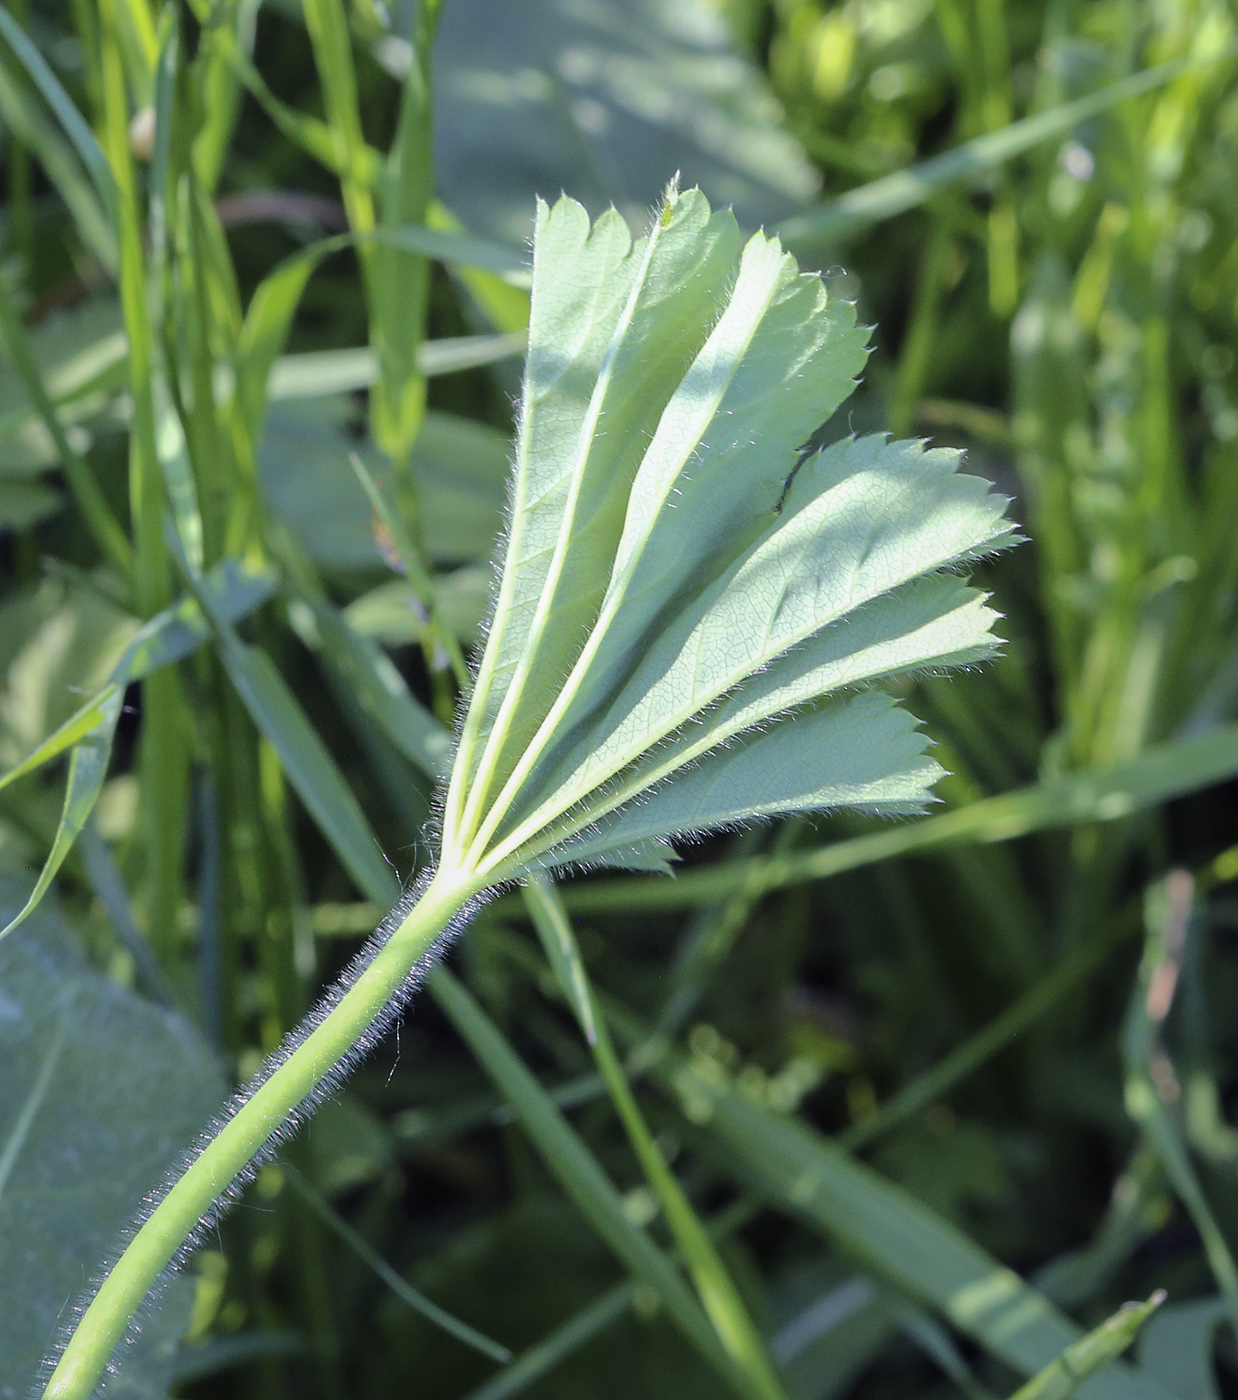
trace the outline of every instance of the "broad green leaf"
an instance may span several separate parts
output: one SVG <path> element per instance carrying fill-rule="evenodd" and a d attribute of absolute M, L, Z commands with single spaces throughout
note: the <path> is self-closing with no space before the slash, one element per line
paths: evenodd
<path fill-rule="evenodd" d="M 649 842 L 780 812 L 850 806 L 897 813 L 919 809 L 938 773 L 911 721 L 881 697 L 822 698 L 899 673 L 977 659 L 993 647 L 991 612 L 956 579 L 937 576 L 1014 539 L 987 483 L 958 473 L 958 453 L 871 437 L 816 448 L 826 422 L 851 390 L 867 351 L 851 305 L 832 301 L 818 277 L 802 275 L 776 241 L 756 234 L 740 252 L 733 218 L 711 213 L 701 193 L 672 190 L 646 238 L 633 245 L 614 213 L 592 224 L 571 200 L 539 209 L 529 347 L 516 453 L 516 481 L 499 594 L 459 746 L 445 811 L 444 859 L 504 873 L 572 860 L 617 859 L 634 846 L 642 866 L 666 853 Z"/>
<path fill-rule="evenodd" d="M 20 1400 L 32 1392 L 40 1360 L 89 1279 L 103 1262 L 142 1196 L 182 1151 L 223 1096 L 224 1084 L 206 1048 L 181 1018 L 143 1001 L 90 969 L 75 948 L 72 934 L 46 904 L 22 931 L 0 945 L 0 1054 L 6 1069 L 0 1080 L 0 1256 L 7 1262 L 0 1274 L 0 1398 Z M 118 1379 L 115 1393 L 136 1400 L 165 1400 L 176 1342 L 188 1321 L 193 1289 L 184 1284 L 171 1287 L 161 1304 L 144 1317 L 140 1337 L 126 1357 L 123 1391 Z M 23 902 L 27 890 L 6 876 L 0 883 L 0 910 L 10 917 Z"/>
<path fill-rule="evenodd" d="M 613 211 L 591 225 L 583 208 L 569 200 L 539 207 L 530 329 L 517 451 L 512 517 L 497 607 L 457 760 L 456 784 L 469 783 L 467 811 L 474 812 L 514 767 L 522 750 L 554 703 L 606 590 L 606 572 L 618 542 L 641 446 L 652 435 L 691 358 L 699 351 L 724 304 L 738 236 L 731 217 L 712 214 L 699 192 L 688 192 L 655 222 L 646 238 L 634 244 L 624 221 Z"/>
<path fill-rule="evenodd" d="M 388 568 L 375 541 L 373 511 L 348 459 L 357 445 L 346 432 L 354 411 L 343 397 L 330 396 L 313 401 L 274 405 L 268 414 L 260 455 L 263 490 L 272 512 L 294 532 L 312 558 L 323 566 L 339 569 L 371 570 Z M 412 456 L 421 509 L 420 529 L 432 560 L 440 564 L 484 562 L 490 559 L 501 524 L 508 456 L 508 441 L 492 428 L 433 410 L 428 414 Z M 378 470 L 378 457 L 368 450 L 364 453 L 371 470 Z"/>
<path fill-rule="evenodd" d="M 460 0 L 444 7 L 435 46 L 435 163 L 442 195 L 470 228 L 519 247 L 528 236 L 533 197 L 566 190 L 597 214 L 613 203 L 629 220 L 643 220 L 667 174 L 677 169 L 718 205 L 733 205 L 743 225 L 754 228 L 799 210 L 814 197 L 819 182 L 796 141 L 780 126 L 781 112 L 759 68 L 738 51 L 724 12 L 703 0 L 680 0 L 671 9 L 655 0 L 606 0 L 586 6 L 558 0 L 532 7 L 494 9 L 482 0 Z"/>
<path fill-rule="evenodd" d="M 782 719 L 776 725 L 746 736 L 638 803 L 599 823 L 583 840 L 551 850 L 549 859 L 591 860 L 595 854 L 636 845 L 658 837 L 716 829 L 754 818 L 847 806 L 890 813 L 915 813 L 923 808 L 926 791 L 944 772 L 925 752 L 926 742 L 912 718 L 881 693 L 867 693 Z"/>

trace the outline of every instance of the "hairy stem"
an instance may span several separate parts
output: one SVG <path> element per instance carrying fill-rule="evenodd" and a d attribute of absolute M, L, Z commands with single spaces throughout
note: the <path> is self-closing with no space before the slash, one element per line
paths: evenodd
<path fill-rule="evenodd" d="M 480 889 L 471 872 L 440 870 L 401 922 L 328 1013 L 292 1041 L 294 1045 L 202 1147 L 157 1204 L 105 1278 L 75 1328 L 43 1392 L 44 1400 L 88 1400 L 144 1299 L 216 1202 L 283 1126 L 348 1057 L 397 994 L 414 968 Z"/>

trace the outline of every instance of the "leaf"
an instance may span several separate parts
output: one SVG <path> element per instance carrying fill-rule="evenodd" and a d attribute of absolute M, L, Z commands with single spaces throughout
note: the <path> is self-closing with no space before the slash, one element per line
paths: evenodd
<path fill-rule="evenodd" d="M 794 139 L 779 127 L 780 110 L 757 67 L 737 52 L 723 12 L 702 0 L 683 0 L 671 10 L 653 0 L 610 0 L 585 7 L 565 0 L 533 7 L 492 8 L 482 0 L 459 0 L 444 7 L 435 46 L 435 164 L 444 198 L 470 229 L 520 246 L 527 239 L 533 198 L 566 190 L 597 214 L 613 202 L 626 217 L 639 221 L 657 200 L 665 173 L 678 169 L 718 205 L 733 204 L 743 225 L 753 228 L 793 212 L 815 196 L 818 180 Z"/>
<path fill-rule="evenodd" d="M 356 699 L 358 704 L 378 725 L 401 753 L 430 777 L 438 780 L 449 768 L 451 737 L 431 712 L 417 701 L 393 663 L 365 633 L 355 628 L 347 614 L 341 614 L 321 599 L 307 599 L 304 606 L 310 617 L 294 616 L 294 624 L 303 641 L 321 649 Z"/>
<path fill-rule="evenodd" d="M 926 742 L 910 716 L 885 695 L 868 693 L 787 718 L 742 740 L 616 816 L 603 820 L 581 841 L 567 843 L 547 853 L 550 860 L 590 861 L 598 853 L 674 834 L 712 830 L 754 818 L 848 806 L 890 813 L 921 811 L 928 788 L 945 771 L 925 754 Z"/>
<path fill-rule="evenodd" d="M 68 749 L 72 750 L 64 805 L 51 848 L 34 887 L 23 908 L 0 929 L 1 940 L 38 906 L 94 809 L 108 771 L 116 729 L 128 685 L 189 654 L 208 637 L 208 630 L 197 600 L 186 597 L 149 620 L 139 629 L 101 690 L 20 763 L 0 778 L 0 789 L 30 773 Z M 225 560 L 207 578 L 204 585 L 220 614 L 232 621 L 244 615 L 269 596 L 273 582 L 269 575 L 252 574 Z"/>
<path fill-rule="evenodd" d="M 1164 1301 L 1165 1294 L 1160 1291 L 1143 1303 L 1128 1303 L 1085 1337 L 1074 1343 L 1058 1358 L 1018 1390 L 1011 1400 L 1071 1400 L 1086 1379 L 1121 1354 L 1131 1345 L 1142 1326 Z"/>
<path fill-rule="evenodd" d="M 258 728 L 276 750 L 290 782 L 309 809 L 317 824 L 336 848 L 359 888 L 369 891 L 386 889 L 390 903 L 399 889 L 372 837 L 356 799 L 317 733 L 266 652 L 238 641 L 233 634 L 221 648 L 221 658 L 232 682 Z"/>
<path fill-rule="evenodd" d="M 944 845 L 1005 842 L 1038 832 L 1084 823 L 1117 821 L 1170 800 L 1227 781 L 1238 772 L 1238 725 L 1229 725 L 1207 734 L 1162 744 L 1123 764 L 1074 773 L 968 804 L 921 821 L 798 852 L 733 860 L 722 866 L 685 872 L 673 882 L 596 882 L 564 892 L 571 912 L 650 910 L 692 907 L 745 889 L 756 895 Z"/>
<path fill-rule="evenodd" d="M 19 1400 L 32 1392 L 40 1359 L 83 1287 L 112 1248 L 138 1201 L 189 1142 L 222 1097 L 225 1087 L 207 1049 L 180 1017 L 152 1006 L 90 970 L 76 950 L 70 932 L 54 911 L 46 906 L 21 931 L 0 945 L 0 1054 L 6 1069 L 0 1080 L 0 1255 L 7 1263 L 0 1276 L 0 1398 Z M 125 1358 L 125 1387 L 114 1392 L 136 1400 L 162 1400 L 167 1393 L 175 1344 L 188 1319 L 192 1288 L 175 1286 L 143 1320 L 142 1336 Z M 11 876 L 0 877 L 0 911 L 11 916 L 27 893 Z"/>
<path fill-rule="evenodd" d="M 628 1218 L 618 1192 L 591 1153 L 532 1074 L 514 1054 L 471 994 L 445 967 L 438 966 L 427 980 L 430 990 L 487 1073 L 491 1076 L 543 1157 L 546 1164 L 595 1229 L 633 1274 L 655 1292 L 684 1334 L 725 1378 L 736 1379 L 732 1366 L 704 1314 L 666 1255 Z M 740 1394 L 752 1394 L 740 1383 Z"/>
<path fill-rule="evenodd" d="M 1225 1298 L 1213 1297 L 1165 1305 L 1153 1316 L 1141 1332 L 1137 1347 L 1140 1364 L 1157 1377 L 1181 1400 L 1219 1400 L 1212 1360 L 1216 1332 L 1229 1313 Z"/>
<path fill-rule="evenodd" d="M 276 405 L 269 411 L 260 456 L 263 490 L 272 512 L 293 530 L 313 559 L 326 567 L 354 570 L 388 568 L 374 538 L 373 512 L 348 460 L 356 445 L 346 432 L 353 408 L 343 397 L 328 397 L 315 401 Z M 430 412 L 414 449 L 413 464 L 422 512 L 420 527 L 434 563 L 447 564 L 489 560 L 501 525 L 509 451 L 506 438 L 491 428 L 443 413 Z M 378 461 L 366 454 L 372 470 Z"/>
<path fill-rule="evenodd" d="M 1064 135 L 1113 107 L 1164 86 L 1182 76 L 1226 60 L 1235 54 L 1233 46 L 1206 55 L 1182 57 L 1129 75 L 1098 90 L 1011 123 L 997 131 L 988 132 L 949 151 L 849 191 L 810 210 L 783 220 L 776 231 L 789 245 L 807 255 L 874 224 L 926 203 L 934 194 L 963 179 L 980 179 L 1030 149 Z"/>
<path fill-rule="evenodd" d="M 525 882 L 525 900 L 558 985 L 575 1016 L 647 1180 L 656 1197 L 695 1284 L 701 1302 L 726 1350 L 748 1379 L 752 1393 L 768 1400 L 786 1400 L 786 1393 L 775 1372 L 767 1349 L 708 1231 L 669 1166 L 644 1117 L 613 1044 L 604 1015 L 600 1012 L 576 939 L 551 882 L 544 876 L 534 876 Z"/>
<path fill-rule="evenodd" d="M 918 811 L 939 773 L 912 721 L 881 696 L 838 697 L 839 692 L 913 670 L 974 660 L 992 650 L 991 612 L 956 579 L 939 573 L 1014 540 L 1001 498 L 958 470 L 958 453 L 878 438 L 845 439 L 819 451 L 823 424 L 851 391 L 867 351 L 851 305 L 831 300 L 819 278 L 802 275 L 776 241 L 756 234 L 740 252 L 733 216 L 712 213 L 701 192 L 672 189 L 647 236 L 634 244 L 613 212 L 592 223 L 572 200 L 539 209 L 531 321 L 507 550 L 486 649 L 463 728 L 445 811 L 444 856 L 498 878 L 546 863 L 619 859 L 631 847 L 647 865 L 651 841 L 776 813 L 850 806 L 888 812 Z"/>
<path fill-rule="evenodd" d="M 119 259 L 114 230 L 110 218 L 115 191 L 110 170 L 95 137 L 38 50 L 7 10 L 0 6 L 0 112 L 9 128 L 34 152 L 76 220 L 81 237 L 109 273 L 115 273 Z M 49 120 L 46 106 L 50 106 L 53 120 Z"/>
<path fill-rule="evenodd" d="M 375 350 L 369 346 L 283 355 L 274 362 L 267 388 L 269 399 L 273 401 L 320 396 L 371 387 L 378 377 L 378 362 Z M 521 353 L 525 340 L 523 333 L 458 336 L 423 342 L 418 352 L 418 368 L 423 376 L 430 377 L 491 364 Z"/>
<path fill-rule="evenodd" d="M 1046 1299 L 935 1212 L 805 1124 L 752 1102 L 732 1086 L 716 1061 L 690 1061 L 671 1052 L 654 1068 L 655 1079 L 684 1104 L 685 1113 L 723 1150 L 733 1175 L 847 1250 L 870 1272 L 930 1307 L 993 1354 L 1030 1377 L 1047 1366 L 1084 1334 Z M 1173 1394 L 1146 1370 L 1117 1362 L 1094 1375 L 1079 1388 L 1080 1400 L 1171 1400 Z"/>

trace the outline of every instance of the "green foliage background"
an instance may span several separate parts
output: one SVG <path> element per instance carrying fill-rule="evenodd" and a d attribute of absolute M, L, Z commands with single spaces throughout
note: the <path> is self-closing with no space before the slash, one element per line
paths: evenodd
<path fill-rule="evenodd" d="M 521 274 L 534 192 L 615 205 L 637 224 L 673 171 L 784 241 L 876 326 L 875 350 L 844 426 L 956 444 L 1005 491 L 1030 542 L 984 567 L 1008 644 L 983 670 L 908 687 L 948 770 L 938 815 L 889 827 L 842 817 L 761 828 L 693 847 L 679 876 L 595 876 L 562 885 L 575 943 L 651 1134 L 707 1229 L 793 1400 L 1009 1395 L 1125 1300 L 1169 1290 L 1127 1365 L 1098 1371 L 1080 1395 L 1212 1400 L 1238 1387 L 1235 1068 L 1238 711 L 1237 16 L 1222 0 L 729 0 L 385 6 L 375 0 L 75 3 L 0 12 L 0 148 L 7 185 L 0 234 L 0 760 L 22 774 L 0 789 L 4 912 L 15 913 L 51 851 L 60 865 L 49 902 L 0 946 L 0 1319 L 0 1396 L 27 1393 L 37 1352 L 165 1162 L 305 1010 L 383 913 L 376 900 L 424 856 L 431 779 L 486 601 L 527 301 Z M 659 1207 L 576 1023 L 551 908 L 509 894 L 484 911 L 436 987 L 210 1234 L 131 1352 L 110 1394 L 267 1397 L 714 1397 L 728 1384 L 690 1337 L 693 1299 L 658 1272 L 671 1248 Z M 169 507 L 208 575 L 195 601 L 163 525 Z M 83 1189 L 83 1160 L 118 1189 Z"/>

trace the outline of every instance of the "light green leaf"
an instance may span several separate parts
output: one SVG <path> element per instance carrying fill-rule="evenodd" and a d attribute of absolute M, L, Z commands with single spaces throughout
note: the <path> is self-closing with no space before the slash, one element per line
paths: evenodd
<path fill-rule="evenodd" d="M 430 711 L 417 701 L 393 663 L 370 638 L 353 627 L 348 618 L 320 599 L 308 599 L 293 614 L 294 625 L 305 643 L 320 648 L 345 684 L 349 686 L 359 705 L 378 725 L 401 753 L 434 780 L 442 777 L 450 766 L 450 736 Z"/>
<path fill-rule="evenodd" d="M 733 218 L 712 214 L 699 192 L 688 192 L 635 245 L 621 217 L 611 211 L 591 226 L 583 208 L 568 199 L 539 209 L 531 316 L 510 531 L 498 604 L 457 761 L 456 780 L 470 783 L 469 811 L 487 798 L 494 783 L 506 778 L 557 696 L 606 589 L 606 571 L 619 539 L 641 444 L 651 436 L 690 359 L 703 343 L 724 302 L 737 239 Z"/>
<path fill-rule="evenodd" d="M 1180 796 L 1227 781 L 1238 772 L 1238 725 L 1229 725 L 1209 733 L 1156 746 L 1126 763 L 1066 775 L 986 799 L 919 821 L 802 851 L 746 858 L 683 873 L 675 882 L 651 881 L 596 882 L 567 891 L 565 898 L 572 913 L 689 908 L 746 890 L 754 896 L 808 881 L 826 878 L 882 861 L 947 845 L 1002 843 L 1034 833 L 1085 823 L 1117 821 Z"/>
<path fill-rule="evenodd" d="M 919 810 L 938 774 L 910 720 L 878 696 L 839 700 L 802 715 L 795 711 L 834 693 L 913 670 L 975 660 L 992 649 L 992 612 L 947 571 L 1013 540 L 1002 499 L 958 470 L 958 453 L 872 437 L 817 448 L 826 422 L 851 390 L 867 351 L 851 305 L 832 301 L 818 277 L 802 275 L 776 241 L 757 234 L 740 252 L 734 218 L 711 213 L 702 194 L 672 190 L 646 238 L 633 245 L 613 212 L 594 223 L 569 199 L 539 211 L 530 333 L 507 552 L 487 645 L 462 733 L 445 810 L 444 859 L 502 875 L 569 860 L 664 860 L 649 841 L 776 813 L 847 805 L 892 813 Z"/>
<path fill-rule="evenodd" d="M 373 511 L 348 459 L 356 444 L 347 433 L 354 407 L 338 395 L 316 400 L 273 406 L 268 415 L 260 456 L 263 491 L 273 513 L 295 533 L 313 559 L 325 566 L 338 569 L 383 569 L 387 567 L 375 541 Z M 489 560 L 501 525 L 509 452 L 507 439 L 495 430 L 449 414 L 429 412 L 412 454 L 421 510 L 420 528 L 432 560 L 441 565 Z M 364 457 L 372 472 L 380 471 L 378 456 L 367 451 Z"/>
<path fill-rule="evenodd" d="M 150 1005 L 89 969 L 61 920 L 45 906 L 22 932 L 0 946 L 0 1136 L 0 1254 L 7 1266 L 0 1273 L 0 1398 L 18 1400 L 32 1392 L 41 1357 L 87 1281 L 98 1268 L 139 1200 L 186 1146 L 222 1097 L 225 1088 L 209 1053 L 181 1018 Z M 164 1400 L 171 1377 L 171 1355 L 188 1319 L 193 1289 L 175 1286 L 143 1320 L 141 1337 L 125 1358 L 125 1397 Z M 0 912 L 12 916 L 27 892 L 8 876 L 0 881 Z"/>
<path fill-rule="evenodd" d="M 371 346 L 306 352 L 281 356 L 273 365 L 268 386 L 268 398 L 274 401 L 348 392 L 372 386 L 378 378 L 378 356 Z M 417 364 L 421 374 L 430 377 L 491 364 L 520 353 L 526 340 L 523 333 L 461 336 L 423 342 L 419 348 Z"/>
<path fill-rule="evenodd" d="M 711 830 L 756 818 L 800 811 L 819 811 L 845 806 L 891 813 L 914 813 L 923 809 L 928 789 L 944 772 L 925 752 L 927 740 L 916 730 L 914 719 L 884 694 L 870 692 L 783 719 L 770 729 L 755 732 L 654 792 L 650 797 L 603 821 L 581 841 L 556 848 L 548 859 L 590 861 L 598 854 L 644 843 L 653 838 Z"/>
<path fill-rule="evenodd" d="M 1071 1400 L 1086 1379 L 1128 1349 L 1143 1325 L 1164 1301 L 1165 1293 L 1159 1292 L 1143 1303 L 1128 1303 L 1086 1336 L 1065 1349 L 1063 1354 L 1018 1390 L 1011 1400 Z"/>
<path fill-rule="evenodd" d="M 107 270 L 114 274 L 119 260 L 116 239 L 110 219 L 114 190 L 110 169 L 92 132 L 31 40 L 4 7 L 0 9 L 0 30 L 4 41 L 0 46 L 0 112 L 9 128 L 34 152 L 77 222 L 80 235 Z"/>
<path fill-rule="evenodd" d="M 231 635 L 219 649 L 227 673 L 258 728 L 276 750 L 290 782 L 343 859 L 361 890 L 386 889 L 391 900 L 399 889 L 372 837 L 358 803 L 318 734 L 269 657 L 258 648 L 244 644 Z"/>
<path fill-rule="evenodd" d="M 612 202 L 628 219 L 642 220 L 669 172 L 678 169 L 717 205 L 732 205 L 744 226 L 754 228 L 792 213 L 814 198 L 819 181 L 802 150 L 780 121 L 781 111 L 759 67 L 738 49 L 725 11 L 705 0 L 607 0 L 587 5 L 554 0 L 533 7 L 494 7 L 481 0 L 457 0 L 443 7 L 435 48 L 435 164 L 444 198 L 471 229 L 520 246 L 527 237 L 534 196 L 567 191 L 598 214 Z"/>

